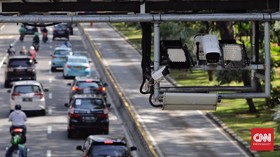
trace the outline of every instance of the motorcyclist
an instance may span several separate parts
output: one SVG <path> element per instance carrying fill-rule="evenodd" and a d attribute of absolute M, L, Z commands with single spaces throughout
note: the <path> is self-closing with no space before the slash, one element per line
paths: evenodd
<path fill-rule="evenodd" d="M 43 27 L 41 31 L 43 34 L 42 38 L 43 42 L 46 42 L 48 39 L 47 34 L 48 36 L 48 29 L 47 31 L 46 27 Z"/>
<path fill-rule="evenodd" d="M 20 53 L 22 55 L 27 55 L 28 52 L 25 46 L 22 46 L 22 50 L 21 48 Z"/>
<path fill-rule="evenodd" d="M 16 51 L 13 46 L 13 44 L 10 44 L 8 49 L 7 50 L 8 55 L 15 55 Z"/>
<path fill-rule="evenodd" d="M 23 41 L 24 37 L 25 33 L 26 33 L 26 30 L 24 26 L 25 25 L 21 25 L 20 29 L 19 30 L 20 36 L 22 39 Z"/>
<path fill-rule="evenodd" d="M 40 39 L 37 31 L 36 33 L 35 31 L 33 39 L 33 43 L 38 44 L 40 43 Z"/>
<path fill-rule="evenodd" d="M 41 31 L 43 32 L 41 33 L 48 33 L 48 31 L 46 27 L 43 27 Z"/>
<path fill-rule="evenodd" d="M 33 63 L 37 63 L 36 57 L 36 53 L 37 53 L 34 47 L 35 46 L 30 46 L 30 49 L 28 53 L 31 57 L 31 61 L 32 60 L 35 62 Z"/>
<path fill-rule="evenodd" d="M 72 48 L 72 44 L 70 42 L 66 41 L 64 42 L 64 46 L 69 47 L 67 48 Z"/>
<path fill-rule="evenodd" d="M 10 113 L 9 117 L 9 121 L 13 122 L 12 123 L 11 127 L 10 128 L 10 133 L 12 134 L 13 129 L 16 128 L 21 128 L 23 129 L 22 136 L 22 143 L 25 143 L 26 141 L 26 132 L 27 130 L 25 125 L 25 121 L 27 121 L 27 117 L 25 113 L 22 111 L 21 110 L 21 105 L 17 104 L 15 105 L 15 109 L 14 111 Z"/>

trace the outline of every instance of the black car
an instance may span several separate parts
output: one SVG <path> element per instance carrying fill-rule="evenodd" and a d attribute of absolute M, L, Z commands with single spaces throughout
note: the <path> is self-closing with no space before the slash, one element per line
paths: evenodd
<path fill-rule="evenodd" d="M 101 79 L 97 78 L 87 77 L 75 77 L 75 78 L 72 84 L 70 83 L 67 84 L 70 86 L 71 86 L 69 94 L 69 98 L 70 98 L 75 94 L 93 94 L 102 95 L 107 103 L 107 99 L 106 88 L 108 86 L 107 83 L 103 83 Z"/>
<path fill-rule="evenodd" d="M 106 104 L 104 98 L 101 96 L 89 94 L 77 94 L 72 97 L 72 98 L 69 104 L 66 103 L 65 106 L 68 107 L 68 126 L 67 130 L 68 134 L 68 138 L 72 138 L 75 133 L 82 132 L 88 133 L 107 134 L 109 133 L 109 112 L 108 108 L 111 106 L 108 104 Z"/>
<path fill-rule="evenodd" d="M 24 25 L 24 27 L 26 30 L 25 35 L 28 35 L 26 34 L 30 35 L 34 35 L 35 32 L 38 32 L 38 28 L 34 26 L 26 25 Z"/>
<path fill-rule="evenodd" d="M 88 136 L 83 146 L 79 145 L 75 148 L 78 150 L 82 151 L 83 153 L 82 157 L 99 157 L 104 156 L 109 157 L 132 157 L 131 152 L 136 150 L 138 149 L 134 146 L 130 147 L 127 146 L 127 142 L 125 137 L 123 136 L 119 136 L 101 135 L 92 135 Z"/>
<path fill-rule="evenodd" d="M 69 23 L 61 23 L 64 25 L 68 28 L 69 32 L 69 35 L 73 35 L 74 34 L 73 31 L 73 24 Z"/>
<path fill-rule="evenodd" d="M 55 38 L 67 38 L 68 41 L 69 39 L 69 33 L 70 35 L 69 29 L 66 25 L 62 24 L 56 24 L 53 28 L 53 40 L 55 40 Z"/>
<path fill-rule="evenodd" d="M 24 80 L 36 80 L 36 70 L 34 60 L 31 59 L 30 56 L 19 55 L 17 56 L 11 56 L 9 57 L 7 62 L 5 62 L 3 63 L 7 65 L 5 68 L 5 76 L 4 87 L 6 88 L 11 87 L 11 83 L 15 81 Z"/>

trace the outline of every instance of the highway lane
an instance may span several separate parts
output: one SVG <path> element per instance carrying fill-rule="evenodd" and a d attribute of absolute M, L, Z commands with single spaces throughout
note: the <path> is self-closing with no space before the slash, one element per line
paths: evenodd
<path fill-rule="evenodd" d="M 238 145 L 218 128 L 199 111 L 163 111 L 159 109 L 151 107 L 148 102 L 148 97 L 140 94 L 139 92 L 139 88 L 142 81 L 141 61 L 141 57 L 135 49 L 131 46 L 117 33 L 106 23 L 94 23 L 93 27 L 90 27 L 86 24 L 83 25 L 88 35 L 91 36 L 91 40 L 96 46 L 103 59 L 103 62 L 112 74 L 119 87 L 128 100 L 137 116 L 138 119 L 142 124 L 154 146 L 160 156 L 174 156 L 179 157 L 184 156 L 201 157 L 206 156 L 215 157 L 236 156 L 234 157 L 248 156 Z"/>
<path fill-rule="evenodd" d="M 50 90 L 46 93 L 47 111 L 48 111 L 46 116 L 29 116 L 27 123 L 27 141 L 26 145 L 30 148 L 29 157 L 76 157 L 81 155 L 81 153 L 75 149 L 77 145 L 83 144 L 84 138 L 86 137 L 82 137 L 75 139 L 68 139 L 66 130 L 67 128 L 67 109 L 63 106 L 68 100 L 69 85 L 66 84 L 73 81 L 71 79 L 65 81 L 62 77 L 62 72 L 50 72 L 50 52 L 56 47 L 64 43 L 64 40 L 52 41 L 49 40 L 47 44 L 41 43 L 37 58 L 38 62 L 36 66 L 37 72 L 37 80 L 41 82 L 44 86 Z M 4 156 L 5 152 L 5 148 L 9 145 L 10 136 L 8 132 L 10 124 L 7 119 L 9 112 L 9 95 L 3 87 L 4 77 L 4 69 L 2 65 L 0 73 L 0 80 L 1 84 L 0 93 L 0 104 L 1 108 L 0 113 L 0 157 Z M 24 42 L 17 41 L 18 35 L 18 26 L 15 24 L 6 24 L 0 32 L 0 51 L 5 52 L 9 44 L 10 43 L 14 42 L 17 50 L 19 50 L 24 45 L 29 48 L 32 40 L 32 36 L 26 36 Z M 112 107 L 110 111 L 110 134 L 114 134 L 121 135 L 125 134 L 125 130 L 120 119 L 116 115 L 116 114 Z M 87 47 L 82 41 L 78 30 L 75 27 L 75 35 L 70 37 L 74 52 L 75 51 L 87 51 Z M 5 53 L 0 53 L 0 60 L 4 59 Z M 52 39 L 50 35 L 48 39 Z"/>

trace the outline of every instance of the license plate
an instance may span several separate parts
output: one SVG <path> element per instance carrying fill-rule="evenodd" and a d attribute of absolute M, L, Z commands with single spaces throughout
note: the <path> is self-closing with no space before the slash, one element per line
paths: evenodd
<path fill-rule="evenodd" d="M 22 101 L 27 102 L 31 102 L 32 100 L 32 98 L 23 98 Z"/>
<path fill-rule="evenodd" d="M 76 70 L 81 70 L 83 68 L 79 67 L 75 67 Z"/>
<path fill-rule="evenodd" d="M 17 72 L 23 72 L 25 70 L 23 69 L 16 69 Z"/>
<path fill-rule="evenodd" d="M 65 32 L 63 31 L 58 31 L 59 34 L 63 34 Z"/>
<path fill-rule="evenodd" d="M 94 122 L 96 121 L 95 117 L 83 117 L 83 122 L 89 123 Z"/>

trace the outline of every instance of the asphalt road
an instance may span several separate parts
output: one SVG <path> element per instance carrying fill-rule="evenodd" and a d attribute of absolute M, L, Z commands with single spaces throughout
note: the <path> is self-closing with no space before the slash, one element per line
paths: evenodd
<path fill-rule="evenodd" d="M 64 80 L 62 77 L 62 72 L 50 72 L 50 54 L 54 48 L 63 44 L 65 40 L 63 39 L 55 41 L 50 40 L 46 43 L 41 43 L 37 58 L 38 62 L 36 66 L 37 74 L 37 80 L 43 84 L 44 88 L 48 88 L 50 90 L 45 94 L 47 105 L 47 116 L 37 116 L 29 115 L 27 123 L 27 141 L 26 145 L 30 150 L 29 157 L 74 157 L 81 156 L 81 152 L 76 150 L 76 146 L 84 143 L 85 136 L 82 136 L 76 139 L 68 139 L 66 130 L 67 128 L 67 109 L 63 106 L 68 100 L 68 94 L 70 87 L 66 85 L 73 80 Z M 10 137 L 9 133 L 10 122 L 8 122 L 9 108 L 9 95 L 3 86 L 4 78 L 4 65 L 1 65 L 0 78 L 0 108 L 1 106 L 0 115 L 0 157 L 5 157 L 5 147 L 9 146 Z M 23 42 L 18 41 L 18 28 L 20 27 L 15 24 L 6 24 L 1 28 L 0 35 L 0 61 L 3 61 L 7 48 L 10 43 L 14 43 L 16 50 L 18 50 L 24 45 L 28 48 L 32 45 L 32 36 L 26 36 Z M 110 134 L 125 135 L 126 131 L 122 124 L 122 122 L 116 115 L 114 108 L 112 108 L 109 115 L 110 121 Z M 77 28 L 74 28 L 74 36 L 70 36 L 70 40 L 74 51 L 87 51 L 87 48 L 81 37 Z M 50 34 L 48 39 L 51 39 Z M 48 32 L 51 32 L 50 28 Z"/>
<path fill-rule="evenodd" d="M 140 94 L 139 89 L 142 80 L 141 61 L 141 57 L 137 51 L 130 45 L 111 27 L 105 23 L 94 23 L 92 28 L 87 24 L 83 25 L 88 35 L 91 36 L 91 40 L 96 46 L 103 59 L 103 63 L 110 71 L 122 92 L 128 100 L 137 116 L 138 119 L 146 131 L 149 139 L 160 156 L 177 157 L 183 157 L 187 156 L 196 157 L 235 157 L 248 156 L 235 142 L 218 128 L 200 111 L 163 111 L 157 108 L 153 108 L 148 102 L 148 97 Z"/>
<path fill-rule="evenodd" d="M 138 119 L 146 130 L 149 139 L 151 140 L 160 156 L 179 157 L 187 156 L 198 157 L 239 157 L 247 155 L 241 148 L 209 120 L 200 111 L 164 111 L 150 106 L 147 97 L 139 93 L 139 87 L 142 79 L 140 64 L 141 56 L 117 33 L 108 25 L 104 23 L 94 23 L 93 28 L 87 28 L 88 24 L 85 24 L 86 30 L 97 47 L 103 58 L 105 66 L 107 66 L 121 90 L 127 98 L 137 116 Z M 30 148 L 29 157 L 73 157 L 80 156 L 81 153 L 75 149 L 76 145 L 82 144 L 84 140 L 83 137 L 76 139 L 67 140 L 66 125 L 67 127 L 66 115 L 67 111 L 63 104 L 68 100 L 69 86 L 65 85 L 72 80 L 63 80 L 61 72 L 50 73 L 50 52 L 56 47 L 62 44 L 64 40 L 42 43 L 38 54 L 37 75 L 37 80 L 43 83 L 44 87 L 50 90 L 46 95 L 48 115 L 44 116 L 33 116 L 28 118 L 27 127 L 27 146 Z M 2 88 L 4 80 L 3 75 L 3 66 L 1 66 L 0 77 L 0 104 L 1 108 L 0 113 L 0 157 L 4 156 L 5 152 L 5 147 L 9 145 L 10 136 L 8 132 L 10 124 L 7 119 L 9 112 L 9 96 L 6 89 Z M 17 51 L 25 44 L 27 48 L 31 45 L 32 36 L 27 36 L 22 44 L 18 39 L 18 26 L 15 24 L 6 24 L 1 28 L 0 35 L 0 62 L 4 59 L 5 53 L 9 44 L 14 42 Z M 124 134 L 128 135 L 124 123 L 118 118 L 118 114 L 112 107 L 110 117 L 110 134 Z M 83 41 L 76 27 L 75 29 L 75 35 L 70 37 L 74 51 L 87 51 L 87 46 Z M 115 102 L 112 102 L 113 107 Z M 130 143 L 135 143 L 131 140 Z"/>

